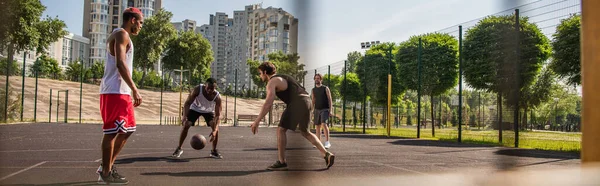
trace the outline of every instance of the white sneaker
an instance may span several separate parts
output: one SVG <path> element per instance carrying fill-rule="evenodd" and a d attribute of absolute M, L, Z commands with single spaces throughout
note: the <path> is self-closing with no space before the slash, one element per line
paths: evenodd
<path fill-rule="evenodd" d="M 324 147 L 327 149 L 329 149 L 331 147 L 331 143 L 330 145 L 329 141 L 327 141 L 324 143 Z"/>

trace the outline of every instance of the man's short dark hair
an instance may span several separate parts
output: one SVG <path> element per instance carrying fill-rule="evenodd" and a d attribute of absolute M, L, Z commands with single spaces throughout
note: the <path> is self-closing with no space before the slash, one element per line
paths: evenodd
<path fill-rule="evenodd" d="M 139 9 L 134 7 L 131 7 L 124 10 L 122 18 L 123 22 L 123 23 L 127 22 L 133 18 L 135 18 L 139 20 L 143 15 L 143 14 Z"/>
<path fill-rule="evenodd" d="M 215 83 L 217 83 L 216 79 L 212 78 L 208 78 L 206 81 L 207 85 L 209 85 L 216 86 L 217 84 Z"/>
<path fill-rule="evenodd" d="M 276 68 L 273 63 L 269 62 L 265 62 L 261 64 L 258 68 L 259 69 L 268 75 L 272 75 L 276 73 Z"/>
<path fill-rule="evenodd" d="M 314 75 L 313 79 L 317 77 L 318 76 L 322 79 L 323 79 L 322 75 L 319 73 L 318 73 Z"/>

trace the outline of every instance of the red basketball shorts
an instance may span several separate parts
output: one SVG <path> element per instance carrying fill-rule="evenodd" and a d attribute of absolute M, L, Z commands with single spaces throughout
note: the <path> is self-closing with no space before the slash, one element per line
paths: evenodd
<path fill-rule="evenodd" d="M 134 132 L 136 128 L 133 103 L 130 95 L 122 94 L 100 94 L 100 108 L 101 114 L 103 121 L 103 127 L 102 127 L 104 134 L 127 133 Z"/>

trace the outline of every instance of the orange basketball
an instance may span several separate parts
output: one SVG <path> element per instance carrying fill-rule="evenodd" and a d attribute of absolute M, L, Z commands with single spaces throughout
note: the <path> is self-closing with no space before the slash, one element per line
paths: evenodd
<path fill-rule="evenodd" d="M 202 149 L 206 146 L 207 142 L 206 138 L 204 136 L 200 134 L 193 135 L 190 141 L 190 144 L 192 148 L 198 150 Z"/>

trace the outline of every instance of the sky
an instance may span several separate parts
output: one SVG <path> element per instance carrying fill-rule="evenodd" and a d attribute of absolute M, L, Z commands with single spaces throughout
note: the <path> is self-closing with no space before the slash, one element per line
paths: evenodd
<path fill-rule="evenodd" d="M 361 42 L 370 41 L 393 42 L 397 43 L 407 40 L 410 36 L 442 30 L 452 31 L 458 24 L 473 20 L 517 6 L 533 2 L 538 0 L 429 0 L 425 1 L 405 0 L 373 0 L 369 1 L 359 0 L 269 0 L 259 1 L 237 0 L 218 1 L 198 0 L 163 0 L 163 7 L 173 13 L 172 23 L 188 19 L 196 20 L 199 25 L 208 23 L 209 15 L 218 12 L 223 12 L 232 17 L 234 10 L 243 10 L 245 5 L 262 3 L 264 9 L 270 6 L 282 8 L 299 19 L 299 49 L 300 61 L 307 65 L 304 69 L 311 69 L 342 61 L 346 58 L 348 53 L 354 51 L 365 52 L 360 47 Z M 56 16 L 67 23 L 67 30 L 78 35 L 82 35 L 83 15 L 83 0 L 40 0 L 47 8 L 43 15 Z"/>

